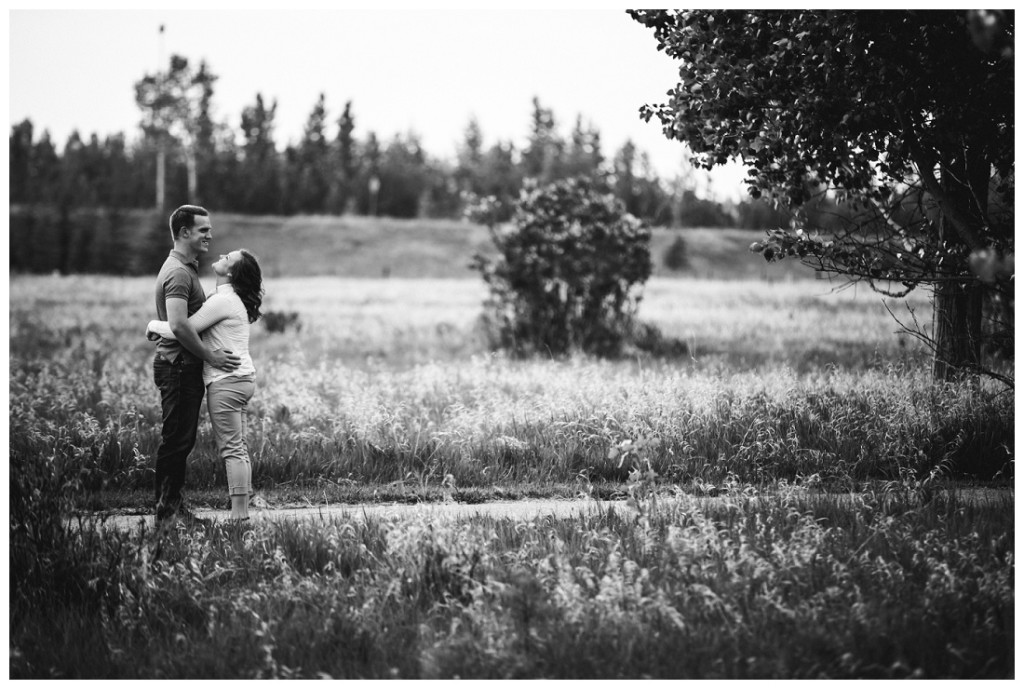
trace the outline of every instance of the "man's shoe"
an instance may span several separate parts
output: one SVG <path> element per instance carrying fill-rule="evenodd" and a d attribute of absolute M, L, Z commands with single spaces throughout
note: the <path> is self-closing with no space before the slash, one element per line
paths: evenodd
<path fill-rule="evenodd" d="M 156 528 L 172 527 L 176 522 L 178 515 L 176 510 L 173 506 L 165 505 L 162 503 L 158 503 L 155 515 L 155 524 Z"/>

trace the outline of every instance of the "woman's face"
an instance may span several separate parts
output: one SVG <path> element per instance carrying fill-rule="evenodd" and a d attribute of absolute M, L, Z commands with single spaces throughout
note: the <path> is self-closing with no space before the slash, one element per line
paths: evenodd
<path fill-rule="evenodd" d="M 225 255 L 221 255 L 218 261 L 211 266 L 217 276 L 226 276 L 230 277 L 233 268 L 242 258 L 241 250 L 236 250 Z"/>

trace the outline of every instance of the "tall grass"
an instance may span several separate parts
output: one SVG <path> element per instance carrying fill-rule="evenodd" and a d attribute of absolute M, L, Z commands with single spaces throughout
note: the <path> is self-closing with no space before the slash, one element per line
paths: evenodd
<path fill-rule="evenodd" d="M 12 590 L 11 677 L 153 678 L 300 677 L 373 678 L 591 678 L 1008 677 L 1013 669 L 1013 517 L 1006 503 L 972 503 L 953 494 L 922 501 L 900 494 L 875 493 L 852 500 L 808 495 L 789 489 L 757 502 L 739 493 L 700 504 L 615 509 L 567 519 L 474 519 L 439 525 L 396 518 L 266 523 L 250 530 L 227 526 L 157 538 L 145 532 L 116 532 L 98 540 L 92 528 L 68 532 L 69 549 L 89 548 L 92 568 L 67 574 L 79 584 L 41 597 L 24 588 Z"/>
<path fill-rule="evenodd" d="M 356 521 L 269 521 L 166 534 L 112 530 L 81 512 L 115 488 L 146 510 L 160 419 L 143 325 L 150 317 L 151 279 L 15 278 L 10 285 L 10 675 L 22 677 L 160 678 L 278 677 L 413 678 L 492 677 L 1005 677 L 1013 675 L 1013 494 L 991 501 L 969 499 L 936 479 L 962 471 L 1013 478 L 1013 396 L 988 385 L 936 386 L 925 376 L 922 350 L 893 336 L 890 317 L 870 294 L 822 290 L 822 283 L 652 282 L 640 316 L 685 345 L 671 358 L 512 360 L 487 352 L 474 327 L 481 295 L 467 281 L 270 280 L 267 308 L 298 313 L 298 326 L 278 334 L 256 325 L 252 349 L 259 371 L 249 439 L 257 485 L 312 492 L 325 485 L 487 487 L 566 483 L 572 492 L 628 494 L 620 508 L 567 519 L 469 519 L 440 525 L 394 517 Z M 225 483 L 205 418 L 189 468 L 189 489 L 221 490 Z M 703 497 L 667 502 L 667 492 Z"/>
<path fill-rule="evenodd" d="M 650 460 L 656 473 L 672 483 L 720 482 L 730 475 L 752 483 L 814 475 L 831 480 L 890 478 L 903 468 L 926 474 L 938 464 L 988 476 L 1008 465 L 1013 446 L 1013 415 L 1010 397 L 988 387 L 935 387 L 910 355 L 877 334 L 887 314 L 870 310 L 853 294 L 808 296 L 818 285 L 763 287 L 730 282 L 714 291 L 706 284 L 657 285 L 648 303 L 652 320 L 669 333 L 691 328 L 694 352 L 677 359 L 515 361 L 483 351 L 473 336 L 473 300 L 449 282 L 381 282 L 371 289 L 353 282 L 311 281 L 267 289 L 283 308 L 300 308 L 300 332 L 271 333 L 255 328 L 253 351 L 259 368 L 258 391 L 251 408 L 250 443 L 258 486 L 326 481 L 439 483 L 449 473 L 463 487 L 578 481 L 622 483 L 631 465 L 612 450 L 637 439 L 658 445 Z M 12 284 L 11 452 L 27 456 L 77 457 L 90 471 L 86 487 L 143 489 L 151 479 L 152 456 L 159 441 L 159 408 L 150 373 L 151 347 L 141 335 L 149 283 L 130 280 L 92 280 L 19 279 Z M 206 420 L 188 472 L 191 486 L 212 488 L 225 482 Z M 872 355 L 843 356 L 843 349 L 863 339 Z M 673 312 L 672 303 L 702 302 L 700 313 Z M 830 365 L 818 368 L 809 360 L 825 349 L 833 353 Z M 756 314 L 783 313 L 781 326 Z M 830 318 L 827 335 L 813 335 Z"/>

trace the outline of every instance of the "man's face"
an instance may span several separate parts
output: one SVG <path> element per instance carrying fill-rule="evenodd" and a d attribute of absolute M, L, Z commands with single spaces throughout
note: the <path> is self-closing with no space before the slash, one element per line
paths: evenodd
<path fill-rule="evenodd" d="M 183 230 L 183 235 L 187 234 L 186 240 L 189 248 L 197 255 L 206 253 L 209 249 L 210 242 L 212 238 L 212 227 L 209 216 L 196 215 L 193 219 L 193 226 L 187 230 Z"/>

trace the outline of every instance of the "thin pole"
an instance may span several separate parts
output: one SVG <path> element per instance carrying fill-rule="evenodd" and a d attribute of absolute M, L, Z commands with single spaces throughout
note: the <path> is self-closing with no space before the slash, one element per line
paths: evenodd
<path fill-rule="evenodd" d="M 165 25 L 161 23 L 159 26 L 158 35 L 157 69 L 157 71 L 163 68 L 164 54 L 164 43 Z"/>
<path fill-rule="evenodd" d="M 165 200 L 165 195 L 166 137 L 165 132 L 157 132 L 157 146 L 156 177 L 156 206 L 159 213 L 164 212 Z M 165 25 L 161 22 L 158 33 L 158 62 L 156 71 L 157 79 L 162 81 L 164 42 Z"/>

